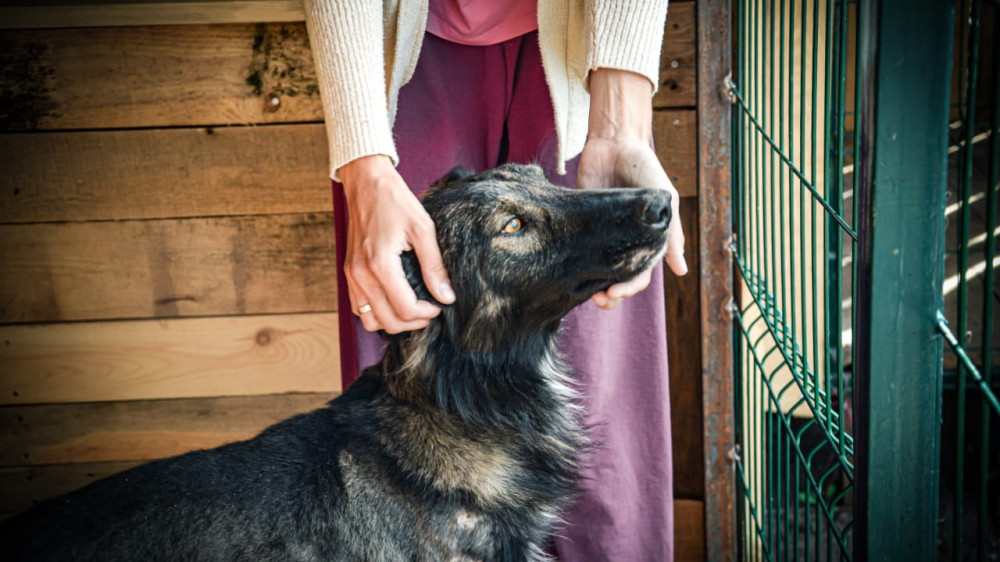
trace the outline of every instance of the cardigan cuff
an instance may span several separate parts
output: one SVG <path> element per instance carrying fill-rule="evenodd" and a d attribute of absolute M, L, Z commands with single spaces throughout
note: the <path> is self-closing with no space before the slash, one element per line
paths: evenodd
<path fill-rule="evenodd" d="M 631 71 L 647 77 L 652 84 L 654 94 L 659 87 L 659 65 L 667 8 L 667 0 L 653 0 L 640 2 L 596 1 L 588 16 L 588 28 L 591 36 L 587 58 L 588 72 L 601 68 Z"/>
<path fill-rule="evenodd" d="M 384 66 L 385 58 L 382 39 L 383 25 L 379 3 L 372 2 L 367 6 L 360 2 L 335 2 L 328 0 L 307 0 L 304 4 L 310 41 L 315 63 L 325 117 L 329 150 L 330 177 L 339 182 L 337 169 L 356 158 L 372 154 L 385 154 L 398 164 L 390 123 Z"/>

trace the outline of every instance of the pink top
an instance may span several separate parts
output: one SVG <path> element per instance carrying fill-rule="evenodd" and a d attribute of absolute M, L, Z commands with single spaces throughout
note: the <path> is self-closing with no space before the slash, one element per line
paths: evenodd
<path fill-rule="evenodd" d="M 430 0 L 427 27 L 429 33 L 449 41 L 465 45 L 480 46 L 492 45 L 520 36 L 537 29 L 537 0 Z"/>

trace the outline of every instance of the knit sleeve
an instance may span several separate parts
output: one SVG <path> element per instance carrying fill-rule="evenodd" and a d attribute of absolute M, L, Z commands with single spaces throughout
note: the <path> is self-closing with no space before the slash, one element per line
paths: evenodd
<path fill-rule="evenodd" d="M 324 111 L 329 147 L 330 176 L 338 180 L 337 171 L 341 166 L 359 157 L 375 154 L 387 155 L 398 165 L 398 157 L 392 135 L 386 88 L 383 15 L 382 3 L 376 1 L 304 0 L 307 27 L 314 59 Z"/>
<path fill-rule="evenodd" d="M 588 72 L 600 68 L 608 68 L 631 71 L 647 76 L 656 91 L 659 83 L 659 59 L 668 4 L 668 0 L 587 0 L 586 27 L 588 31 L 588 51 L 587 56 Z"/>

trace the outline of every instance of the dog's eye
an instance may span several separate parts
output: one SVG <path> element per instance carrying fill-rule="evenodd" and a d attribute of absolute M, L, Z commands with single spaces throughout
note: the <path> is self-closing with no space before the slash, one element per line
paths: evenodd
<path fill-rule="evenodd" d="M 524 223 L 522 219 L 518 217 L 512 217 L 506 224 L 503 229 L 503 232 L 507 234 L 514 234 L 520 231 L 523 227 Z"/>

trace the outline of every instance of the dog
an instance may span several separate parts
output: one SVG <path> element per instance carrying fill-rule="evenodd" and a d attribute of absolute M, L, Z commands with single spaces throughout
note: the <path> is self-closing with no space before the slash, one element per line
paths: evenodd
<path fill-rule="evenodd" d="M 436 225 L 440 248 L 458 298 L 424 329 L 388 337 L 383 358 L 329 405 L 270 426 L 253 439 L 148 463 L 42 504 L 0 525 L 0 557 L 10 560 L 180 561 L 184 560 L 421 561 L 547 561 L 544 546 L 562 510 L 577 491 L 581 451 L 588 447 L 572 387 L 556 349 L 561 318 L 598 291 L 638 274 L 663 257 L 671 209 L 667 191 L 651 189 L 570 190 L 552 185 L 538 166 L 507 164 L 478 175 L 456 169 L 429 189 L 422 203 Z M 420 299 L 434 301 L 421 280 L 417 258 L 407 251 L 402 257 L 407 277 Z"/>

